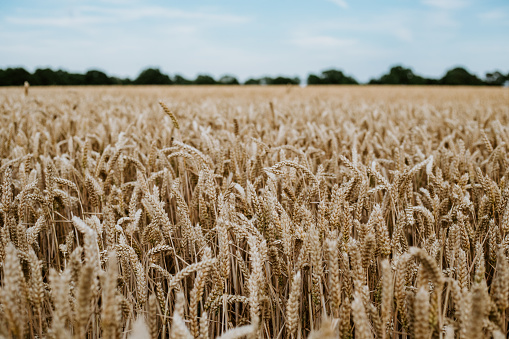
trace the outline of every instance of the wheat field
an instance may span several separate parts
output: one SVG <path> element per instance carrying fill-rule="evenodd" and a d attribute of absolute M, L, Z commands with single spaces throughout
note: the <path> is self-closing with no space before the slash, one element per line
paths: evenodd
<path fill-rule="evenodd" d="M 0 89 L 0 338 L 18 338 L 454 338 L 507 337 L 509 297 L 509 90 L 502 88 L 388 87 L 68 87 Z"/>

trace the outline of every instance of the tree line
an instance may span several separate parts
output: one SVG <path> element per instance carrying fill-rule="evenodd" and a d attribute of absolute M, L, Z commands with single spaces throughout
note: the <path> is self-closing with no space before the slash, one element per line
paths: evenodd
<path fill-rule="evenodd" d="M 31 73 L 23 68 L 0 69 L 0 86 L 16 86 L 23 85 L 26 80 L 34 86 L 42 85 L 46 86 L 53 85 L 238 85 L 242 83 L 233 75 L 225 75 L 217 79 L 209 75 L 203 74 L 198 75 L 194 80 L 187 79 L 181 75 L 177 74 L 172 77 L 163 73 L 157 68 L 148 68 L 142 71 L 135 79 L 112 77 L 99 70 L 89 70 L 85 74 L 73 73 L 62 70 L 38 69 Z M 459 67 L 448 70 L 441 79 L 426 78 L 415 74 L 411 69 L 400 66 L 393 66 L 388 73 L 378 78 L 371 79 L 367 84 L 418 85 L 446 85 L 501 86 L 509 82 L 509 73 L 504 74 L 499 71 L 489 72 L 482 79 L 468 72 L 465 68 Z M 318 75 L 314 74 L 308 74 L 307 85 L 329 85 L 334 84 L 353 85 L 360 84 L 356 79 L 345 74 L 340 70 L 330 69 L 322 72 Z M 246 85 L 297 85 L 301 83 L 300 77 L 287 77 L 283 76 L 251 78 L 241 84 Z"/>

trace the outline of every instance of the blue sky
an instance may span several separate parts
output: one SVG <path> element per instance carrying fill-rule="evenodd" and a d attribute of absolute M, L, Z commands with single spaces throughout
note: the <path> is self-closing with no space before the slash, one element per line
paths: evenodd
<path fill-rule="evenodd" d="M 89 1 L 67 0 L 0 0 L 0 68 L 11 66 L 22 66 L 32 71 L 39 67 L 63 68 L 69 71 L 83 72 L 89 69 L 100 69 L 112 75 L 134 77 L 147 66 L 157 66 L 170 75 L 178 73 L 192 78 L 199 73 L 207 73 L 216 77 L 227 73 L 236 75 L 242 80 L 255 76 L 283 74 L 305 78 L 311 72 L 316 73 L 329 68 L 341 69 L 363 82 L 387 72 L 391 65 L 402 64 L 425 76 L 441 77 L 448 68 L 460 65 L 481 76 L 496 69 L 509 73 L 509 0 L 356 0 L 258 0 L 254 1 L 224 0 L 185 1 L 99 0 Z"/>

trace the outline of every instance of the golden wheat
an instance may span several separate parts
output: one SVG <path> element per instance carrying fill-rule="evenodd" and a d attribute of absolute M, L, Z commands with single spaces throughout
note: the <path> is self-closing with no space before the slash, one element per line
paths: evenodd
<path fill-rule="evenodd" d="M 364 87 L 173 87 L 43 88 L 0 88 L 0 336 L 8 338 L 238 338 L 353 338 L 451 338 L 506 337 L 508 332 L 509 284 L 509 93 L 505 88 Z"/>

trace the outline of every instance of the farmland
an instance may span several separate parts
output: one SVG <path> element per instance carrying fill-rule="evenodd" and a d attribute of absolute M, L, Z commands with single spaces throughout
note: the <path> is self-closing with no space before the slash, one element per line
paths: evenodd
<path fill-rule="evenodd" d="M 253 338 L 440 338 L 506 338 L 508 329 L 509 285 L 509 94 L 507 88 L 330 86 L 301 88 L 293 86 L 207 86 L 112 87 L 31 87 L 26 96 L 21 88 L 0 88 L 0 335 L 5 337 L 104 338 L 233 338 L 245 336 Z"/>

